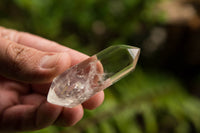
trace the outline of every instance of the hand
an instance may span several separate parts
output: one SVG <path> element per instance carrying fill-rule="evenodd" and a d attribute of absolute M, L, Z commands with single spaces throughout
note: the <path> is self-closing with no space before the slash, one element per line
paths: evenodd
<path fill-rule="evenodd" d="M 35 130 L 43 128 L 53 124 L 58 125 L 67 126 L 71 126 L 75 124 L 82 118 L 83 114 L 83 108 L 89 109 L 93 109 L 99 106 L 103 101 L 104 97 L 104 93 L 100 92 L 84 103 L 73 108 L 68 108 L 55 105 L 51 104 L 46 101 L 46 96 L 51 82 L 54 77 L 60 74 L 65 71 L 69 67 L 78 63 L 87 58 L 88 56 L 66 47 L 60 45 L 56 43 L 28 33 L 20 32 L 13 30 L 0 27 L 0 131 L 16 131 Z"/>

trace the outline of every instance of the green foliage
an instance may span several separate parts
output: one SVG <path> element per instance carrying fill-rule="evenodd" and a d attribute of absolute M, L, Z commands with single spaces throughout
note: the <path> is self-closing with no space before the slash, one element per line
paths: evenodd
<path fill-rule="evenodd" d="M 163 22 L 164 16 L 162 12 L 155 10 L 156 4 L 162 0 L 76 0 L 74 1 L 68 0 L 1 0 L 0 5 L 0 25 L 7 27 L 30 32 L 53 40 L 67 46 L 91 55 L 111 44 L 118 44 L 137 43 L 145 37 L 141 33 L 145 32 L 152 28 L 155 24 L 159 24 Z M 173 75 L 156 71 L 146 71 L 139 66 L 134 73 L 107 89 L 104 104 L 96 110 L 92 111 L 85 110 L 84 118 L 75 126 L 66 128 L 53 126 L 37 131 L 24 133 L 60 133 L 64 132 L 77 133 L 137 133 L 156 133 L 161 132 L 188 133 L 192 131 L 200 132 L 200 101 L 189 94 L 185 90 L 178 79 Z"/>
<path fill-rule="evenodd" d="M 146 28 L 150 27 L 154 24 L 162 21 L 162 13 L 158 13 L 154 11 L 155 5 L 159 0 L 93 0 L 78 0 L 74 1 L 66 0 L 42 0 L 19 0 L 9 1 L 3 0 L 2 7 L 6 14 L 0 17 L 0 24 L 7 27 L 28 31 L 57 41 L 63 44 L 66 44 L 71 47 L 79 50 L 82 45 L 87 46 L 92 49 L 85 48 L 84 52 L 94 50 L 94 44 L 96 47 L 96 49 L 100 47 L 107 47 L 107 44 L 112 44 L 116 42 L 121 43 L 126 43 L 128 39 L 132 39 L 136 33 L 140 33 Z M 3 8 L 6 5 L 11 8 Z M 74 43 L 79 44 L 74 46 Z"/>

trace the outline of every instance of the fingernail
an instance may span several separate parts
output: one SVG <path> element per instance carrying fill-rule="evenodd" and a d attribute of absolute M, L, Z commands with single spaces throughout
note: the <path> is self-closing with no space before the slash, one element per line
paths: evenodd
<path fill-rule="evenodd" d="M 59 58 L 57 54 L 53 55 L 47 55 L 42 58 L 40 63 L 40 67 L 46 69 L 50 69 L 55 67 L 57 62 Z"/>

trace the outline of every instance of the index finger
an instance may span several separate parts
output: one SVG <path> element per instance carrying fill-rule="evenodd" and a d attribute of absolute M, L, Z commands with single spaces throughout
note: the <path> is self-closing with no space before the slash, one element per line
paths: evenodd
<path fill-rule="evenodd" d="M 69 48 L 61 45 L 53 41 L 48 40 L 44 38 L 34 35 L 29 33 L 16 31 L 11 29 L 7 29 L 2 27 L 0 27 L 0 37 L 2 37 L 10 40 L 23 45 L 34 48 L 38 50 L 40 50 L 46 52 L 66 52 L 70 55 L 72 63 L 72 65 L 74 65 L 88 58 L 88 56 L 75 50 Z"/>

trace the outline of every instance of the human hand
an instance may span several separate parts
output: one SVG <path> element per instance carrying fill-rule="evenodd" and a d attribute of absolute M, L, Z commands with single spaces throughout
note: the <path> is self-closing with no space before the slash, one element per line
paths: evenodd
<path fill-rule="evenodd" d="M 66 47 L 60 45 L 56 43 L 37 36 L 26 33 L 0 27 L 0 131 L 16 131 L 35 130 L 43 128 L 53 124 L 57 125 L 66 126 L 71 126 L 75 124 L 82 118 L 83 114 L 83 108 L 90 109 L 94 109 L 100 105 L 103 101 L 104 97 L 104 93 L 102 91 L 98 93 L 90 99 L 84 103 L 73 108 L 68 108 L 55 105 L 47 102 L 46 97 L 51 82 L 54 77 L 60 74 L 65 71 L 69 67 L 78 63 L 87 58 L 88 56 Z"/>

